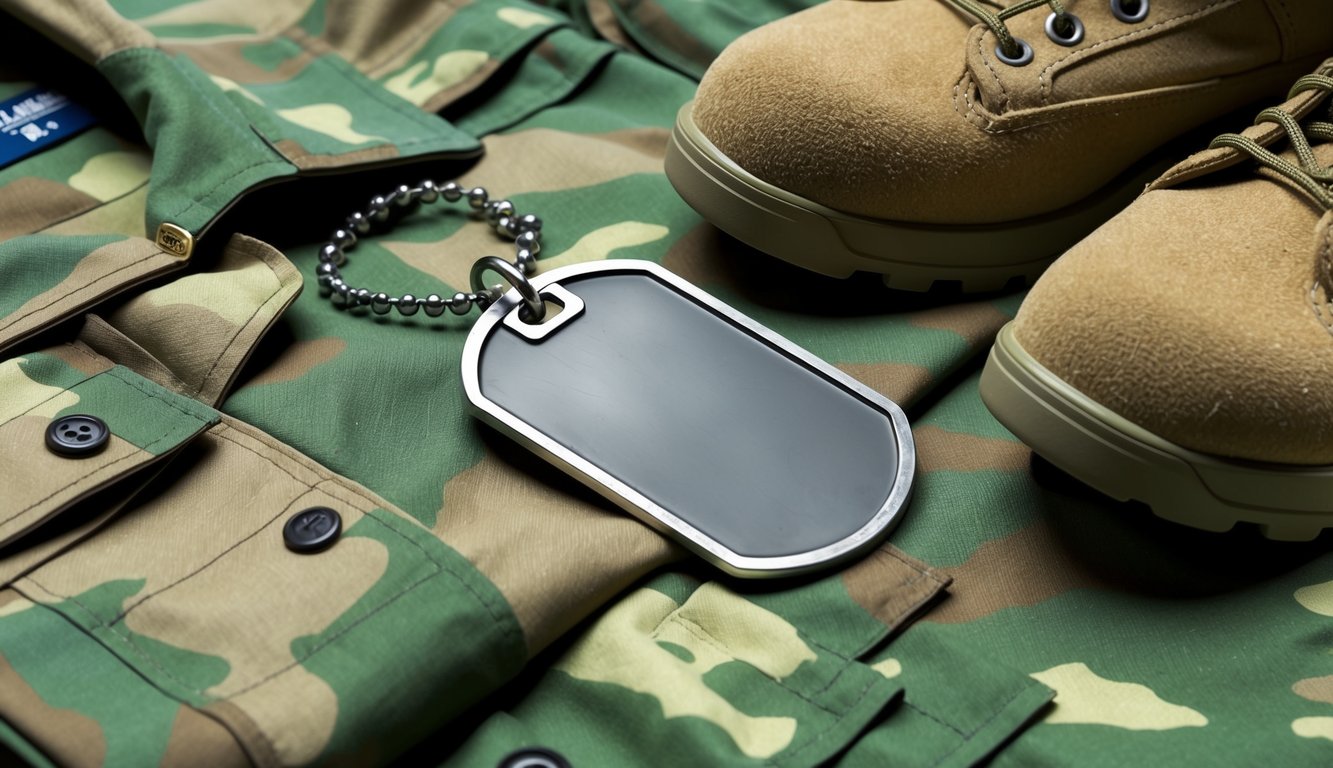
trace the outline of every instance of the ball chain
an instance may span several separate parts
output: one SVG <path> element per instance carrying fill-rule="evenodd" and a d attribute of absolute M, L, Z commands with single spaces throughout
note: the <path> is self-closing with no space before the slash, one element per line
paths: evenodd
<path fill-rule="evenodd" d="M 376 315 L 385 315 L 395 309 L 403 316 L 413 316 L 419 311 L 430 317 L 440 317 L 447 309 L 455 315 L 467 314 L 474 306 L 484 309 L 499 296 L 497 291 L 459 292 L 447 299 L 436 294 L 420 298 L 408 293 L 398 296 L 353 287 L 344 280 L 341 271 L 347 260 L 347 252 L 354 248 L 360 236 L 368 234 L 374 225 L 387 222 L 393 208 L 409 208 L 418 204 L 431 204 L 441 199 L 452 204 L 463 200 L 492 227 L 499 236 L 513 239 L 516 245 L 515 265 L 525 276 L 536 272 L 536 257 L 540 250 L 541 219 L 533 214 L 519 215 L 509 200 L 491 200 L 487 190 L 481 187 L 467 189 L 452 181 L 439 185 L 427 179 L 417 186 L 401 185 L 388 194 L 374 196 L 365 210 L 352 213 L 343 227 L 336 230 L 328 243 L 321 247 L 316 273 L 321 295 L 328 298 L 337 307 L 350 308 L 367 305 Z"/>

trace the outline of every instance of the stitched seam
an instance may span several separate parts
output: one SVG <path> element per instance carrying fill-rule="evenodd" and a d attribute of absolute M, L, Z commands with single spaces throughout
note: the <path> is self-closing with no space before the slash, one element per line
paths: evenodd
<path fill-rule="evenodd" d="M 179 67 L 171 56 L 160 48 L 137 48 L 111 54 L 100 61 L 99 65 L 114 57 L 134 59 L 144 59 L 161 56 L 172 66 L 185 82 L 189 89 L 199 96 L 209 110 L 225 123 L 244 133 L 235 117 L 218 109 L 216 104 L 202 92 L 188 75 Z M 221 192 L 221 187 L 242 173 L 264 165 L 275 164 L 290 167 L 290 163 L 270 159 L 239 170 L 223 180 L 206 199 L 212 198 Z M 177 218 L 203 203 L 199 200 L 187 197 L 188 205 L 167 216 L 168 220 Z"/>
<path fill-rule="evenodd" d="M 898 561 L 913 571 L 920 574 L 923 577 L 929 577 L 938 582 L 943 583 L 943 582 L 932 569 L 927 566 L 923 566 L 912 562 L 891 549 L 883 548 L 877 551 Z"/>
<path fill-rule="evenodd" d="M 27 235 L 39 234 L 47 232 L 51 229 L 73 220 L 94 212 L 99 211 L 136 193 L 147 186 L 149 182 L 145 181 L 112 198 L 100 202 L 96 205 L 80 211 L 66 215 L 59 219 L 49 222 L 38 229 L 30 231 Z"/>
<path fill-rule="evenodd" d="M 81 342 L 65 342 L 62 346 L 68 347 L 72 350 L 82 355 L 88 359 L 100 364 L 109 361 L 84 347 Z M 109 366 L 106 370 L 98 371 L 97 375 L 111 369 Z"/>
<path fill-rule="evenodd" d="M 786 684 L 780 679 L 772 677 L 757 668 L 739 659 L 704 629 L 690 620 L 681 618 L 673 615 L 668 617 L 663 623 L 670 622 L 679 626 L 690 634 L 726 656 L 733 661 L 740 661 L 759 671 L 774 684 L 799 698 L 814 707 L 834 717 L 843 717 L 846 713 L 833 710 L 806 694 Z M 662 625 L 658 626 L 651 635 L 655 640 Z M 849 664 L 843 666 L 834 679 L 838 679 Z M 829 685 L 812 695 L 817 695 L 827 690 L 829 686 Z M 846 659 L 834 653 L 835 657 Z"/>
<path fill-rule="evenodd" d="M 38 307 L 16 317 L 7 318 L 5 322 L 0 325 L 0 330 L 4 330 L 32 315 L 48 308 L 55 304 L 66 300 L 90 288 L 117 273 L 135 266 L 155 257 L 168 254 L 160 249 L 155 252 L 146 255 L 139 259 L 124 265 L 104 274 L 85 284 L 63 294 Z M 172 261 L 177 261 L 173 256 Z"/>
<path fill-rule="evenodd" d="M 132 453 L 114 460 L 98 465 L 67 483 L 61 486 L 46 496 L 0 521 L 0 526 L 4 525 L 75 486 L 91 476 L 129 460 L 138 458 L 138 454 Z M 167 432 L 152 441 L 141 449 L 146 451 L 155 446 L 169 435 L 173 431 L 169 428 Z M 155 454 L 150 458 L 156 458 Z"/>
<path fill-rule="evenodd" d="M 833 729 L 847 718 L 849 714 L 857 709 L 865 699 L 872 688 L 881 682 L 880 680 L 872 679 L 862 688 L 855 700 L 843 714 L 834 714 L 835 721 L 826 728 L 815 734 L 803 744 L 780 760 L 772 758 L 764 764 L 770 766 L 777 766 L 793 760 L 797 755 L 826 738 Z"/>
<path fill-rule="evenodd" d="M 158 661 L 144 652 L 133 640 L 128 634 L 122 634 L 102 623 L 90 609 L 75 597 L 59 595 L 43 585 L 30 576 L 23 580 L 32 584 L 53 597 L 59 598 L 63 601 L 71 602 L 80 608 L 88 617 L 85 621 L 94 628 L 106 628 L 109 632 L 109 639 L 115 640 L 136 656 L 145 661 L 165 677 L 191 692 L 202 694 L 164 668 Z M 57 610 L 50 606 L 46 606 L 49 610 Z"/>
<path fill-rule="evenodd" d="M 674 611 L 654 629 L 650 636 L 655 639 L 659 636 L 662 625 L 668 622 L 676 623 L 696 637 L 729 658 L 736 660 L 735 654 L 700 625 L 693 621 L 679 616 L 678 611 Z M 832 648 L 816 640 L 801 633 L 802 641 L 845 663 L 820 689 L 812 692 L 810 696 L 821 696 L 831 688 L 854 660 Z M 768 676 L 765 672 L 765 676 L 782 687 L 799 696 L 803 695 L 787 686 L 779 679 Z"/>
<path fill-rule="evenodd" d="M 239 169 L 218 183 L 213 192 L 201 199 L 189 199 L 191 204 L 164 218 L 169 221 L 182 218 L 186 214 L 199 207 L 203 207 L 207 202 L 220 195 L 233 194 L 223 189 L 227 184 L 248 171 L 265 166 L 280 166 L 285 169 L 294 167 L 290 162 L 284 159 L 280 160 L 267 159 Z"/>
<path fill-rule="evenodd" d="M 153 392 L 136 382 L 122 375 L 113 367 L 104 373 L 110 375 L 154 400 L 158 400 L 175 410 L 196 421 L 204 424 L 209 423 L 210 420 L 186 410 L 176 403 L 162 397 L 157 393 Z"/>
<path fill-rule="evenodd" d="M 330 489 L 321 487 L 330 483 L 339 486 L 332 477 L 323 477 L 314 483 L 307 482 L 270 460 L 261 453 L 224 433 L 217 433 L 217 437 L 240 447 L 272 465 L 306 490 L 294 498 L 283 510 L 255 528 L 255 530 L 188 574 L 154 592 L 144 596 L 124 610 L 110 622 L 118 623 L 136 608 L 154 597 L 179 585 L 203 572 L 245 542 L 256 537 L 278 519 L 284 516 L 301 497 L 317 491 L 322 492 L 351 507 L 373 507 L 377 506 L 374 500 L 358 496 L 360 504 L 334 493 Z M 398 534 L 421 550 L 426 559 L 442 568 L 443 564 L 433 558 L 415 542 L 402 535 Z M 363 511 L 363 516 L 370 517 L 369 513 Z M 386 527 L 382 522 L 376 520 L 381 526 Z"/>
<path fill-rule="evenodd" d="M 107 623 L 108 626 L 118 624 L 140 605 L 198 575 L 242 545 L 264 532 L 273 522 L 284 516 L 304 497 L 315 490 L 313 486 L 306 486 L 306 490 L 292 498 L 284 508 L 249 534 L 238 540 L 201 565 L 193 571 L 185 575 L 155 591 L 141 597 L 123 609 Z"/>
<path fill-rule="evenodd" d="M 928 589 L 914 602 L 896 616 L 893 629 L 897 629 L 906 619 L 916 613 L 939 593 L 939 589 Z M 857 655 L 859 656 L 880 642 L 886 635 L 879 635 L 858 649 Z M 926 574 L 900 584 L 894 589 L 905 589 L 923 580 Z M 943 582 L 935 582 L 942 587 Z M 885 625 L 888 629 L 887 622 Z"/>
<path fill-rule="evenodd" d="M 988 726 L 992 722 L 1005 713 L 1014 703 L 1018 698 L 1029 690 L 1026 686 L 1017 691 L 1002 703 L 1000 707 L 988 718 L 971 731 L 965 734 L 959 731 L 963 739 L 959 744 L 939 757 L 929 768 L 933 768 L 943 762 L 971 741 L 971 739 Z M 921 713 L 920 708 L 912 707 Z"/>
<path fill-rule="evenodd" d="M 1082 58 L 1101 47 L 1125 39 L 1145 36 L 1161 26 L 1183 19 L 1188 19 L 1201 16 L 1216 7 L 1227 4 L 1235 5 L 1237 0 L 1216 0 L 1208 5 L 1193 12 L 1162 20 L 1142 29 L 1136 29 L 1102 41 L 1086 48 L 1072 52 L 1048 64 L 1039 74 L 1039 88 L 1042 93 L 1042 102 L 1046 103 L 1053 87 L 1053 80 L 1047 80 L 1047 74 L 1052 68 L 1065 61 L 1076 58 Z"/>
<path fill-rule="evenodd" d="M 964 732 L 951 724 L 942 720 L 931 713 L 915 705 L 911 702 L 905 699 L 903 703 L 904 705 L 925 716 L 929 719 L 946 728 L 952 731 L 965 740 L 967 737 Z M 957 749 L 951 750 L 950 754 Z"/>
<path fill-rule="evenodd" d="M 1 428 L 20 417 L 28 414 L 33 410 L 70 391 L 93 378 L 108 372 L 111 368 L 88 375 L 66 388 L 32 406 L 25 411 L 0 423 Z M 102 359 L 72 343 L 67 342 L 62 345 L 75 350 L 92 360 L 101 363 Z"/>
<path fill-rule="evenodd" d="M 100 373 L 93 376 L 89 376 L 75 383 L 69 387 L 62 389 L 58 392 L 35 404 L 25 411 L 16 415 L 0 424 L 0 426 L 5 426 L 47 403 L 73 390 Z"/>
<path fill-rule="evenodd" d="M 1009 97 L 1003 83 L 995 70 L 991 65 L 985 54 L 982 44 L 985 37 L 984 33 L 978 36 L 977 45 L 978 56 L 992 75 L 998 87 L 1003 98 L 1002 102 L 1000 106 L 1000 110 L 1007 108 L 1009 101 Z"/>
<path fill-rule="evenodd" d="M 264 684 L 294 667 L 299 665 L 355 627 L 424 582 L 447 570 L 438 568 L 432 572 L 411 584 L 309 651 L 303 656 L 250 684 L 223 697 L 210 697 L 201 689 L 195 688 L 169 671 L 156 659 L 140 647 L 128 630 L 118 631 L 116 627 L 103 622 L 75 596 L 58 594 L 38 582 L 31 575 L 25 579 L 54 597 L 70 601 L 79 606 L 89 617 L 89 623 L 95 627 L 107 630 L 112 637 L 124 644 L 138 658 L 146 662 L 159 672 L 188 692 L 216 701 L 226 701 Z M 383 527 L 388 528 L 382 521 L 374 520 Z M 427 555 L 431 563 L 440 564 Z M 294 504 L 300 500 L 299 496 L 290 503 Z M 470 592 L 476 593 L 463 582 Z M 374 519 L 368 512 L 365 517 Z M 389 528 L 390 532 L 401 535 Z"/>
<path fill-rule="evenodd" d="M 972 81 L 969 75 L 965 70 L 964 73 L 954 87 L 954 109 L 965 121 L 982 130 L 988 129 L 991 121 L 983 118 L 976 113 L 972 106 L 970 93 L 972 89 L 966 85 Z M 966 112 L 959 98 L 960 93 L 967 105 Z"/>
<path fill-rule="evenodd" d="M 0 525 L 6 524 L 78 484 L 90 476 L 128 460 L 137 458 L 137 454 L 132 453 L 114 460 L 96 466 L 28 506 L 1 520 Z M 182 410 L 174 404 L 136 386 L 116 373 L 114 368 L 85 379 L 25 411 L 21 416 L 26 414 L 66 392 L 72 392 L 97 376 L 109 374 L 126 384 L 137 389 L 151 398 L 164 402 L 199 423 L 208 423 L 194 415 Z M 167 431 L 144 446 L 133 446 L 147 452 L 169 436 L 175 429 L 175 425 L 169 425 Z"/>
<path fill-rule="evenodd" d="M 1083 111 L 1066 110 L 1050 119 L 1021 124 L 1013 127 L 999 128 L 994 127 L 998 121 L 980 116 L 987 124 L 984 128 L 987 132 L 996 135 L 1017 132 L 1066 121 L 1071 113 L 1078 117 L 1089 117 L 1111 112 L 1120 113 L 1141 111 L 1158 107 L 1162 103 L 1194 97 L 1201 92 L 1218 88 L 1220 84 L 1211 82 L 1192 86 L 1187 89 L 1150 97 L 1137 97 L 1132 104 L 1110 104 Z M 969 109 L 973 107 L 969 99 Z"/>
<path fill-rule="evenodd" d="M 241 117 L 241 121 L 237 121 L 237 115 L 223 112 L 208 95 L 201 91 L 191 77 L 177 65 L 176 61 L 163 52 L 158 51 L 177 72 L 190 90 L 194 92 L 207 107 L 213 113 L 242 135 L 249 134 L 249 121 Z M 284 160 L 274 160 L 270 158 L 238 170 L 222 180 L 204 200 L 209 200 L 223 192 L 223 187 L 238 176 L 253 169 L 268 165 L 293 166 Z M 168 216 L 168 220 L 178 218 L 202 205 L 204 201 L 193 198 L 187 198 L 189 204 Z"/>
<path fill-rule="evenodd" d="M 193 390 L 192 394 L 198 395 L 207 383 L 222 360 L 236 344 L 242 333 L 246 331 L 257 316 L 281 294 L 286 285 L 273 273 L 279 284 L 275 290 L 254 310 L 244 323 L 240 325 L 224 347 L 219 353 L 208 370 Z"/>

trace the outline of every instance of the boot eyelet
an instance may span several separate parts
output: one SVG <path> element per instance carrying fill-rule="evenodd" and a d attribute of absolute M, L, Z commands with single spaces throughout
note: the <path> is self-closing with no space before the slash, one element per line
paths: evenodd
<path fill-rule="evenodd" d="M 1150 0 L 1110 0 L 1110 9 L 1113 15 L 1121 22 L 1131 24 L 1143 21 L 1149 13 Z"/>
<path fill-rule="evenodd" d="M 1074 46 L 1083 41 L 1085 31 L 1083 23 L 1077 16 L 1069 13 L 1064 14 L 1063 21 L 1067 26 L 1065 31 L 1061 32 L 1059 28 L 1062 20 L 1060 14 L 1050 13 L 1045 22 L 1045 32 L 1051 41 L 1062 46 Z"/>
<path fill-rule="evenodd" d="M 1001 45 L 997 45 L 995 49 L 995 55 L 1001 62 L 1014 67 L 1021 67 L 1031 63 L 1034 57 L 1033 50 L 1029 44 L 1023 40 L 1018 38 L 1014 38 L 1015 43 L 1019 48 L 1018 56 L 1011 56 L 1005 53 Z"/>

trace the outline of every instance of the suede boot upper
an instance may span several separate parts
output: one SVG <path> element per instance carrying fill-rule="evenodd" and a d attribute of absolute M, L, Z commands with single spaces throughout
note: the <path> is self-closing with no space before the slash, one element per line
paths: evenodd
<path fill-rule="evenodd" d="M 1333 4 L 1319 0 L 1152 0 L 1144 20 L 1130 24 L 1115 17 L 1107 0 L 1066 0 L 1064 7 L 1082 22 L 1083 40 L 1069 47 L 1052 41 L 1043 28 L 1052 10 L 1045 4 L 1007 19 L 1005 28 L 1032 47 L 1032 62 L 1016 67 L 1001 62 L 993 30 L 946 0 L 832 1 L 763 27 L 737 40 L 716 60 L 701 83 L 694 106 L 696 125 L 722 152 L 756 177 L 820 204 L 859 215 L 897 221 L 944 224 L 1005 222 L 1054 211 L 1085 198 L 1160 145 L 1203 122 L 1283 89 L 1333 50 Z"/>
<path fill-rule="evenodd" d="M 1061 258 L 1032 289 L 1015 319 L 1014 337 L 1031 356 L 1065 382 L 1129 420 L 1185 448 L 1225 457 L 1304 465 L 1333 465 L 1333 244 L 1333 185 L 1317 196 L 1282 173 L 1256 167 L 1249 155 L 1226 146 L 1197 154 L 1170 171 L 1141 198 Z M 1280 109 L 1304 119 L 1303 126 L 1330 121 L 1328 87 L 1298 94 Z M 1243 134 L 1270 147 L 1288 163 L 1302 165 L 1283 128 L 1263 122 Z M 1333 141 L 1314 140 L 1314 160 L 1325 169 L 1333 168 Z M 1321 71 L 1333 76 L 1333 59 Z"/>

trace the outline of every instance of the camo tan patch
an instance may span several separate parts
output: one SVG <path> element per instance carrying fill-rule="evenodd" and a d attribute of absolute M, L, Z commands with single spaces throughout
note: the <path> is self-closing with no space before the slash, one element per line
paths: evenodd
<path fill-rule="evenodd" d="M 933 373 L 923 366 L 906 363 L 869 363 L 865 364 L 839 363 L 836 367 L 877 392 L 900 404 L 907 404 L 917 399 L 927 390 L 934 379 Z"/>
<path fill-rule="evenodd" d="M 931 425 L 913 429 L 913 434 L 921 471 L 981 471 L 985 470 L 1020 471 L 1027 469 L 1030 461 L 1030 450 L 1020 442 L 947 431 Z"/>
<path fill-rule="evenodd" d="M 146 151 L 114 151 L 93 156 L 86 161 L 79 171 L 68 179 L 69 186 L 99 201 L 106 202 L 120 197 L 142 186 L 148 181 L 151 159 Z"/>
<path fill-rule="evenodd" d="M 133 238 L 112 243 L 93 250 L 76 265 L 70 274 L 50 289 L 32 298 L 0 322 L 0 348 L 64 317 L 74 309 L 116 292 L 124 287 L 154 275 L 182 267 L 185 262 L 162 251 L 151 241 Z"/>
<path fill-rule="evenodd" d="M 504 595 L 523 628 L 530 652 L 535 654 L 587 614 L 646 573 L 683 556 L 683 552 L 664 537 L 625 514 L 548 485 L 488 452 L 478 464 L 456 476 L 445 485 L 443 505 L 436 519 L 435 533 L 469 559 Z M 531 535 L 536 529 L 544 532 L 539 538 Z"/>
<path fill-rule="evenodd" d="M 1293 733 L 1304 738 L 1319 738 L 1333 741 L 1333 717 L 1323 716 L 1301 717 L 1293 721 L 1291 726 Z"/>
<path fill-rule="evenodd" d="M 294 381 L 304 376 L 315 368 L 336 359 L 347 347 L 347 341 L 337 337 L 326 337 L 312 340 L 295 342 L 284 349 L 282 354 L 270 365 L 245 384 L 247 386 L 257 386 Z"/>
<path fill-rule="evenodd" d="M 1307 700 L 1319 702 L 1333 704 L 1333 675 L 1309 678 L 1298 681 L 1292 687 L 1292 691 Z"/>
<path fill-rule="evenodd" d="M 1053 708 L 1045 718 L 1046 724 L 1096 724 L 1131 730 L 1159 731 L 1208 725 L 1208 719 L 1197 711 L 1188 707 L 1167 702 L 1145 685 L 1108 680 L 1096 674 L 1085 663 L 1077 662 L 1057 666 L 1030 676 L 1056 691 Z"/>
<path fill-rule="evenodd" d="M 950 577 L 932 569 L 889 544 L 885 544 L 844 571 L 842 575 L 842 582 L 849 596 L 892 631 L 900 627 L 934 599 L 950 582 Z"/>
<path fill-rule="evenodd" d="M 160 763 L 160 768 L 191 768 L 205 764 L 222 768 L 244 768 L 252 764 L 236 740 L 226 728 L 211 718 L 186 705 L 181 705 L 172 726 L 170 736 Z"/>
<path fill-rule="evenodd" d="M 963 564 L 949 569 L 961 588 L 925 618 L 929 621 L 950 624 L 974 621 L 1007 608 L 1035 605 L 1072 590 L 1095 586 L 1100 583 L 1078 563 L 1059 542 L 1045 523 L 1035 523 L 1014 533 L 981 544 Z"/>
<path fill-rule="evenodd" d="M 1001 327 L 1012 318 L 999 310 L 989 302 L 954 303 L 911 313 L 910 318 L 911 324 L 917 327 L 954 332 L 965 339 L 972 348 L 991 343 Z"/>
<path fill-rule="evenodd" d="M 36 232 L 90 210 L 98 205 L 99 200 L 68 185 L 38 177 L 22 177 L 0 188 L 0 209 L 6 213 L 0 220 L 0 240 L 7 239 Z"/>

